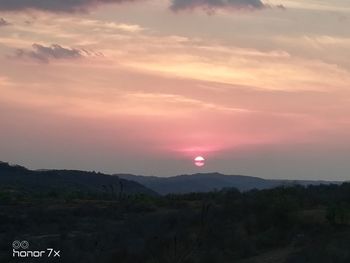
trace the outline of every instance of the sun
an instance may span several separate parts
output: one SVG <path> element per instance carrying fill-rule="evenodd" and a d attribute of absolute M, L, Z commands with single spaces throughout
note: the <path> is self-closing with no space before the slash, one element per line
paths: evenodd
<path fill-rule="evenodd" d="M 203 167 L 205 164 L 205 158 L 201 156 L 197 156 L 194 160 L 194 164 L 198 167 Z"/>

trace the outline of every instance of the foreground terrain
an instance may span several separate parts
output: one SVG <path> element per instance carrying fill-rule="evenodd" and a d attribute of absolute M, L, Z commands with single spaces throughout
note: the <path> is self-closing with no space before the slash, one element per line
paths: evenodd
<path fill-rule="evenodd" d="M 29 181 L 20 178 L 21 167 L 17 169 L 16 183 L 0 184 L 0 262 L 55 262 L 176 263 L 304 263 L 350 263 L 350 184 L 335 185 L 285 186 L 262 190 L 251 190 L 243 193 L 233 188 L 207 193 L 196 193 L 160 196 L 132 182 L 123 182 L 130 186 L 119 192 L 107 185 L 97 190 L 89 184 L 76 182 L 70 187 L 35 187 L 43 182 Z M 29 242 L 29 250 L 44 250 L 49 247 L 60 251 L 60 258 L 13 258 L 12 244 L 16 240 Z M 134 191 L 137 187 L 141 192 Z M 90 179 L 95 178 L 95 173 Z"/>
<path fill-rule="evenodd" d="M 233 190 L 202 194 L 175 195 L 162 197 L 140 195 L 116 197 L 96 196 L 79 193 L 49 193 L 38 196 L 31 196 L 10 189 L 0 191 L 0 262 L 52 262 L 54 259 L 30 260 L 22 261 L 12 258 L 11 245 L 14 240 L 28 240 L 32 249 L 43 249 L 53 247 L 61 250 L 61 259 L 57 262 L 133 262 L 137 263 L 198 262 L 218 263 L 231 262 L 286 262 L 290 263 L 311 262 L 350 262 L 350 228 L 349 223 L 350 185 L 346 184 L 340 186 L 318 186 L 282 188 L 258 191 L 251 191 L 243 194 Z"/>

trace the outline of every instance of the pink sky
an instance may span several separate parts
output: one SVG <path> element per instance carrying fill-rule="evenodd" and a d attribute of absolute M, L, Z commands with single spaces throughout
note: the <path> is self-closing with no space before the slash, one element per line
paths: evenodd
<path fill-rule="evenodd" d="M 0 160 L 24 165 L 30 168 L 65 168 L 101 171 L 111 173 L 123 172 L 161 176 L 210 171 L 257 176 L 269 178 L 348 180 L 350 148 L 350 64 L 348 59 L 350 52 L 350 4 L 344 0 L 303 1 L 299 0 L 269 1 L 249 0 L 246 5 L 238 5 L 236 0 L 219 0 L 223 5 L 215 6 L 206 1 L 155 0 L 143 1 L 115 1 L 111 4 L 89 0 L 56 2 L 49 0 L 44 5 L 30 0 L 26 5 L 18 1 L 0 4 Z M 197 154 L 206 157 L 206 166 L 199 168 L 194 166 L 193 159 Z"/>

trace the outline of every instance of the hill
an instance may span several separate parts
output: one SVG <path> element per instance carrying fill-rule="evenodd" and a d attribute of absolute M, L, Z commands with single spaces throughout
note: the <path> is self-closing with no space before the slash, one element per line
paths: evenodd
<path fill-rule="evenodd" d="M 127 174 L 118 174 L 117 176 L 124 179 L 136 181 L 160 194 L 169 194 L 171 193 L 180 194 L 196 192 L 208 192 L 216 190 L 220 190 L 226 188 L 236 188 L 241 191 L 246 191 L 254 189 L 268 189 L 284 185 L 316 185 L 333 183 L 337 184 L 340 182 L 320 181 L 309 181 L 275 180 L 271 180 L 248 176 L 236 175 L 226 175 L 218 173 L 198 173 L 200 174 L 182 175 L 164 178 L 165 177 L 143 176 L 138 176 Z"/>
<path fill-rule="evenodd" d="M 40 193 L 54 191 L 59 193 L 76 192 L 81 192 L 95 194 L 105 194 L 118 195 L 122 194 L 131 195 L 138 194 L 157 195 L 155 192 L 136 182 L 114 176 L 93 172 L 69 170 L 45 170 L 33 171 L 21 166 L 14 166 L 4 162 L 0 162 L 0 184 L 2 189 L 16 190 L 20 190 L 23 192 L 33 192 Z"/>

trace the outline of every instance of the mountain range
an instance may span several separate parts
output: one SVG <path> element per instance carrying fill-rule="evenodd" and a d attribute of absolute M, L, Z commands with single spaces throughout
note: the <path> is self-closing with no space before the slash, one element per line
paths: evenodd
<path fill-rule="evenodd" d="M 294 184 L 305 185 L 338 184 L 342 182 L 328 181 L 282 180 L 272 180 L 255 177 L 239 175 L 226 175 L 218 173 L 202 173 L 169 177 L 142 176 L 129 174 L 121 174 L 109 175 L 101 173 L 72 170 L 30 170 L 21 166 L 0 162 L 0 187 L 7 189 L 20 189 L 24 191 L 45 192 L 53 191 L 66 192 L 82 192 L 98 194 L 110 194 L 115 195 L 124 194 L 129 195 L 142 194 L 151 195 L 182 194 L 194 192 L 207 192 L 229 188 L 235 188 L 241 191 L 246 191 L 254 189 L 267 189 L 281 186 L 296 185 Z"/>
<path fill-rule="evenodd" d="M 298 185 L 309 185 L 332 184 L 340 184 L 340 182 L 332 181 L 283 180 L 272 180 L 255 177 L 239 175 L 226 175 L 218 173 L 197 173 L 199 174 L 184 175 L 169 177 L 141 176 L 126 174 L 117 174 L 118 177 L 138 182 L 143 185 L 162 195 L 173 193 L 176 194 L 181 194 L 193 192 L 207 192 L 224 189 L 225 188 L 235 188 L 241 191 L 246 191 L 254 189 L 267 189 L 279 186 Z"/>

